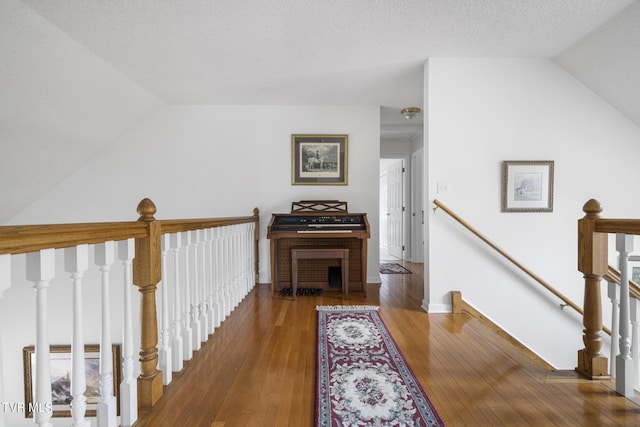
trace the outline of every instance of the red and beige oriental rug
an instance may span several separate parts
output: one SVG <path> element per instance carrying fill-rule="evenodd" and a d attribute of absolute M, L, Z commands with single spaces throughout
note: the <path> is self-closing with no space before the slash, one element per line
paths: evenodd
<path fill-rule="evenodd" d="M 318 322 L 317 376 L 316 391 L 317 396 L 315 425 L 331 427 L 338 426 L 445 426 L 417 380 L 377 312 L 378 306 L 317 306 Z"/>

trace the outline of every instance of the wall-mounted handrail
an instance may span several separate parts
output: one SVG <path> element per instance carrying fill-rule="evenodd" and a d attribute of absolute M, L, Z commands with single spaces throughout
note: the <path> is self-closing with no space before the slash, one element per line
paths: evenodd
<path fill-rule="evenodd" d="M 451 210 L 438 200 L 434 199 L 433 203 L 445 212 L 455 220 L 469 230 L 473 234 L 480 239 L 529 276 L 560 299 L 566 304 L 581 314 L 583 314 L 582 308 L 570 300 L 547 282 L 531 271 L 490 240 L 476 229 Z"/>

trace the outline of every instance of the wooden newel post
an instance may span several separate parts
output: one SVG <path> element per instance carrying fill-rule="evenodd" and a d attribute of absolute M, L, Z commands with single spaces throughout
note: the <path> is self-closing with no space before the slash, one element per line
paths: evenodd
<path fill-rule="evenodd" d="M 583 210 L 586 215 L 578 221 L 578 270 L 584 274 L 585 283 L 583 324 L 585 328 L 583 338 L 585 348 L 578 351 L 578 365 L 577 370 L 583 373 L 592 379 L 608 377 L 608 358 L 599 352 L 602 346 L 601 337 L 601 332 L 603 328 L 600 283 L 603 277 L 608 272 L 608 234 L 595 232 L 595 225 L 602 211 L 602 206 L 598 201 L 591 199 L 584 205 Z"/>
<path fill-rule="evenodd" d="M 154 217 L 157 208 L 152 201 L 146 198 L 138 204 L 137 211 L 140 215 L 138 221 L 146 222 L 148 227 L 148 233 L 147 237 L 136 239 L 135 248 L 135 257 L 133 261 L 133 283 L 138 286 L 141 297 L 140 315 L 141 323 L 141 347 L 140 352 L 141 372 L 138 378 L 138 404 L 142 407 L 151 407 L 159 400 L 163 393 L 162 374 L 157 368 L 158 364 L 158 332 L 155 294 L 157 286 L 161 279 L 161 232 L 160 225 Z"/>

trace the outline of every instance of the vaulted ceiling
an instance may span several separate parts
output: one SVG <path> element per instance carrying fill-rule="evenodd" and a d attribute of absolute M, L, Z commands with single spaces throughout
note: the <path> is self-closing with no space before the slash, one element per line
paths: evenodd
<path fill-rule="evenodd" d="M 400 125 L 398 112 L 402 107 L 423 105 L 423 64 L 429 57 L 528 57 L 551 59 L 640 126 L 640 3 L 636 0 L 409 0 L 402 2 L 387 0 L 195 0 L 185 1 L 119 0 L 67 0 L 60 2 L 33 0 L 3 0 L 0 4 L 0 141 L 3 154 L 0 158 L 0 223 L 6 222 L 15 213 L 63 179 L 109 143 L 163 105 L 203 104 L 254 105 L 382 105 L 382 135 Z"/>

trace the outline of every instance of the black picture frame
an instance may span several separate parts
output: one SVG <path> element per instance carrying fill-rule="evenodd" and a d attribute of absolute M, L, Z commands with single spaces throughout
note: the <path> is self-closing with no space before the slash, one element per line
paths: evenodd
<path fill-rule="evenodd" d="M 348 134 L 325 135 L 292 134 L 292 185 L 348 185 Z"/>

